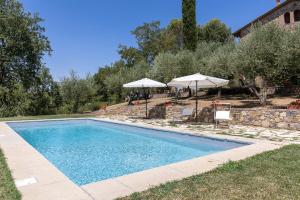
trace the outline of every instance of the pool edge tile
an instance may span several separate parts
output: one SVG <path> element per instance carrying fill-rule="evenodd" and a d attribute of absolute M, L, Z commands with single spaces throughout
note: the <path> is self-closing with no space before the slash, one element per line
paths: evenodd
<path fill-rule="evenodd" d="M 129 195 L 136 191 L 133 190 L 135 189 L 132 189 L 125 185 L 117 181 L 112 179 L 107 179 L 109 180 L 106 180 L 81 186 L 81 188 L 85 191 L 91 196 L 95 199 L 104 200 L 110 200 L 123 196 Z"/>

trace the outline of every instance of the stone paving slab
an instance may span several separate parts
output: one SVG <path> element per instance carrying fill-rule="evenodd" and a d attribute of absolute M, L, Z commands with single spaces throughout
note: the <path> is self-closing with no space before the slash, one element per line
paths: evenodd
<path fill-rule="evenodd" d="M 221 128 L 217 129 L 211 124 L 196 123 L 192 122 L 174 121 L 167 119 L 150 119 L 152 120 L 138 118 L 136 119 L 124 116 L 119 116 L 115 116 L 105 117 L 99 116 L 99 118 L 103 118 L 108 119 L 121 121 L 125 122 L 142 124 L 147 125 L 151 125 L 163 127 L 168 127 L 180 130 L 193 131 L 197 132 L 195 134 L 199 133 L 219 135 L 229 135 L 243 137 L 247 138 L 264 139 L 272 141 L 292 143 L 300 143 L 300 131 L 281 129 L 274 129 L 259 127 L 239 125 L 231 125 L 227 128 Z"/>

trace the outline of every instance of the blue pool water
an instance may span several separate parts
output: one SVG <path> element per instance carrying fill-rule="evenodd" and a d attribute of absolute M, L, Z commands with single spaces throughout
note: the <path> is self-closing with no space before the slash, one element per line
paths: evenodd
<path fill-rule="evenodd" d="M 210 138 L 198 137 L 169 132 L 105 122 L 90 120 L 64 120 L 60 121 L 30 122 L 8 123 L 15 131 L 52 163 L 76 184 L 82 185 L 136 172 L 202 156 L 242 146 L 247 144 L 230 141 L 217 140 Z"/>

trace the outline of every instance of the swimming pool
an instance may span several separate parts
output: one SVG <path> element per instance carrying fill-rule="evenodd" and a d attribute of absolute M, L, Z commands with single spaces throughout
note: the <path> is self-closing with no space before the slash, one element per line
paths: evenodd
<path fill-rule="evenodd" d="M 21 122 L 7 123 L 12 128 L 22 137 L 77 185 L 82 185 L 149 169 L 210 154 L 243 146 L 248 144 L 232 141 L 220 140 L 211 138 L 199 137 L 164 131 L 144 128 L 95 120 L 89 119 L 81 120 L 61 120 L 34 122 Z"/>

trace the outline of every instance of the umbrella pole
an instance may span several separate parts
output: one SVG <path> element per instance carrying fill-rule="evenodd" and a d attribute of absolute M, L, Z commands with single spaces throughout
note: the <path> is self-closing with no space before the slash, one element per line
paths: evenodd
<path fill-rule="evenodd" d="M 145 94 L 146 106 L 146 120 L 148 118 L 147 107 L 147 102 L 148 104 L 147 97 L 146 89 L 143 91 L 145 92 L 144 96 Z"/>
<path fill-rule="evenodd" d="M 146 99 L 146 118 L 148 118 L 147 109 L 147 96 Z"/>
<path fill-rule="evenodd" d="M 198 81 L 196 81 L 196 123 L 198 120 L 198 92 L 197 94 L 198 86 Z"/>

